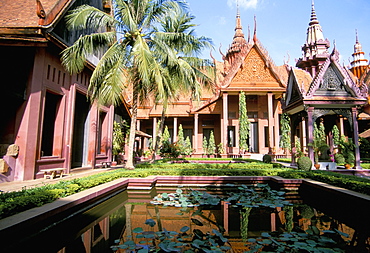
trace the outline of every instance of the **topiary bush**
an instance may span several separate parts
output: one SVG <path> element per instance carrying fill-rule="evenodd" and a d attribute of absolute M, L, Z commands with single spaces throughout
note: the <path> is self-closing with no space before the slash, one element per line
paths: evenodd
<path fill-rule="evenodd" d="M 263 156 L 263 162 L 266 163 L 271 163 L 272 159 L 270 155 L 266 154 Z"/>
<path fill-rule="evenodd" d="M 312 169 L 312 162 L 310 158 L 305 156 L 301 156 L 303 157 L 299 157 L 297 161 L 298 169 L 301 170 L 308 171 Z"/>
<path fill-rule="evenodd" d="M 336 153 L 334 156 L 335 162 L 338 164 L 343 164 L 345 163 L 345 159 L 343 155 L 340 153 Z"/>

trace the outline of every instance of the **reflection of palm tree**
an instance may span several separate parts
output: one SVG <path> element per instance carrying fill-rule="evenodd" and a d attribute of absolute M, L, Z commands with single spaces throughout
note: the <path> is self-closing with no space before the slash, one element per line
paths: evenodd
<path fill-rule="evenodd" d="M 184 87 L 195 87 L 199 84 L 195 79 L 199 71 L 191 67 L 192 60 L 178 55 L 189 56 L 193 52 L 198 52 L 204 46 L 208 45 L 209 41 L 204 38 L 198 39 L 183 32 L 193 25 L 185 25 L 180 30 L 173 32 L 165 31 L 166 19 L 169 24 L 178 22 L 176 14 L 181 12 L 185 6 L 174 0 L 155 1 L 151 0 L 138 1 L 134 0 L 116 0 L 114 17 L 93 7 L 84 5 L 78 8 L 67 16 L 69 27 L 74 30 L 91 28 L 95 31 L 105 31 L 82 36 L 70 47 L 63 51 L 62 60 L 64 66 L 70 73 L 78 73 L 82 71 L 87 58 L 98 51 L 106 50 L 91 76 L 89 87 L 92 99 L 97 101 L 101 104 L 110 104 L 119 105 L 123 99 L 123 96 L 130 86 L 132 90 L 132 114 L 129 138 L 129 148 L 126 167 L 130 169 L 134 168 L 133 159 L 134 142 L 136 130 L 137 107 L 139 102 L 145 99 L 151 94 L 155 94 L 157 102 L 161 100 L 166 104 L 167 100 L 175 94 L 173 84 L 184 84 Z"/>

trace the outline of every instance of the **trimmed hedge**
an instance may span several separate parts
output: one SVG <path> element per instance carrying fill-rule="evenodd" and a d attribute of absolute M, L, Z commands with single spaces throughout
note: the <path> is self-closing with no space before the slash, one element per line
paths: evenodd
<path fill-rule="evenodd" d="M 10 216 L 15 214 L 53 201 L 59 198 L 65 197 L 70 195 L 119 178 L 132 177 L 142 178 L 154 175 L 194 176 L 279 176 L 285 178 L 308 178 L 333 185 L 349 189 L 361 193 L 370 195 L 370 179 L 347 175 L 343 175 L 328 171 L 305 171 L 283 168 L 278 164 L 268 164 L 253 162 L 255 163 L 238 163 L 216 164 L 193 164 L 189 163 L 181 164 L 164 163 L 158 164 L 138 164 L 135 170 L 118 169 L 113 171 L 105 172 L 81 178 L 61 181 L 55 184 L 50 184 L 40 187 L 14 192 L 0 193 L 0 219 Z"/>

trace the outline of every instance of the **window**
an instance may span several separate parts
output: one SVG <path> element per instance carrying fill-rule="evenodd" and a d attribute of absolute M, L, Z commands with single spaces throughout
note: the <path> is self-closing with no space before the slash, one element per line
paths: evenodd
<path fill-rule="evenodd" d="M 228 126 L 227 133 L 228 147 L 234 147 L 236 146 L 235 135 L 235 126 Z"/>
<path fill-rule="evenodd" d="M 269 130 L 267 126 L 264 127 L 265 142 L 265 147 L 269 147 Z"/>
<path fill-rule="evenodd" d="M 55 133 L 56 124 L 58 111 L 61 99 L 61 96 L 57 95 L 47 92 L 45 97 L 44 112 L 43 126 L 42 130 L 41 151 L 41 156 L 52 156 L 53 152 Z"/>
<path fill-rule="evenodd" d="M 106 146 L 107 142 L 106 138 L 107 128 L 105 127 L 107 123 L 106 120 L 106 113 L 104 112 L 100 112 L 99 119 L 99 124 L 97 142 L 98 147 L 97 152 L 98 154 L 102 154 L 106 153 Z"/>

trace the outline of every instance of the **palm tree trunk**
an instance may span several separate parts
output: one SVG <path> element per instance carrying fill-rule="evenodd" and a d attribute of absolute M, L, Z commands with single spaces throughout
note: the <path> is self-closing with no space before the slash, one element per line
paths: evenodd
<path fill-rule="evenodd" d="M 158 136 L 158 133 L 163 133 L 165 117 L 165 112 L 166 110 L 163 106 L 160 122 L 160 126 L 158 130 L 157 136 Z M 157 137 L 156 139 L 155 146 L 154 144 L 154 149 L 152 157 L 151 162 L 154 162 L 156 157 L 157 151 L 158 153 L 159 144 L 161 140 L 162 139 Z"/>
<path fill-rule="evenodd" d="M 131 169 L 131 170 L 135 168 L 134 166 L 134 162 L 133 160 L 135 139 L 136 131 L 137 112 L 138 98 L 138 93 L 134 88 L 133 94 L 132 113 L 130 128 L 129 139 L 129 144 L 128 151 L 127 160 L 125 168 L 127 169 Z"/>

